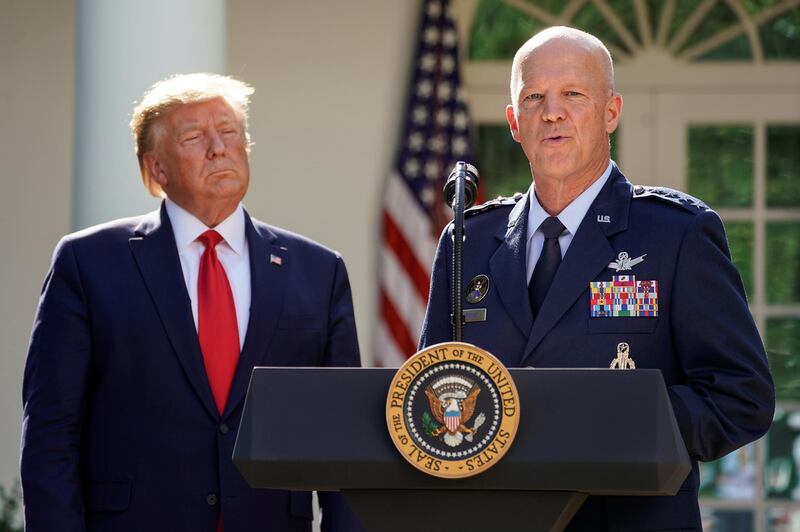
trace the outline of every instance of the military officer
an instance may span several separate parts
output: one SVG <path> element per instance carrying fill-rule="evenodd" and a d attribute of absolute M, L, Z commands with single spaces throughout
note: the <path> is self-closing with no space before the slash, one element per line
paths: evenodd
<path fill-rule="evenodd" d="M 623 99 L 615 90 L 612 59 L 606 47 L 596 37 L 572 28 L 552 27 L 537 34 L 522 46 L 514 58 L 511 76 L 511 104 L 505 110 L 511 133 L 530 162 L 533 183 L 527 192 L 467 211 L 464 271 L 464 308 L 487 308 L 485 320 L 465 323 L 463 339 L 495 354 L 508 366 L 563 367 L 610 367 L 620 344 L 627 343 L 623 365 L 662 370 L 676 419 L 694 467 L 678 493 L 671 497 L 589 497 L 570 525 L 569 530 L 635 530 L 700 529 L 697 461 L 714 460 L 762 436 L 771 424 L 774 407 L 774 389 L 763 346 L 749 310 L 739 274 L 732 263 L 720 217 L 699 200 L 673 190 L 632 185 L 610 158 L 609 135 L 618 127 Z M 430 295 L 420 343 L 423 347 L 451 339 L 449 280 L 453 247 L 449 227 L 442 235 L 434 262 Z"/>

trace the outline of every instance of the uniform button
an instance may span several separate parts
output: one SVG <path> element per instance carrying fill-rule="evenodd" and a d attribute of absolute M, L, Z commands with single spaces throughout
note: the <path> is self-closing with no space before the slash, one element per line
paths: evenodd
<path fill-rule="evenodd" d="M 644 192 L 644 187 L 640 185 L 639 185 L 634 188 L 635 193 L 640 194 Z"/>
<path fill-rule="evenodd" d="M 211 506 L 213 506 L 217 504 L 218 499 L 216 494 L 212 493 L 211 493 L 207 495 L 206 500 L 207 504 Z"/>
<path fill-rule="evenodd" d="M 222 434 L 226 434 L 229 432 L 229 428 L 227 424 L 223 423 L 219 426 L 219 430 Z"/>

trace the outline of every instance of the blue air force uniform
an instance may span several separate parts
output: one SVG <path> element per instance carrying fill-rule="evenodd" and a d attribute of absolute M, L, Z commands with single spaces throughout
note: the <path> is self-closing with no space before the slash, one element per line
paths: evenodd
<path fill-rule="evenodd" d="M 739 273 L 731 261 L 722 222 L 716 213 L 697 199 L 674 190 L 632 185 L 613 164 L 611 173 L 575 232 L 537 317 L 534 322 L 527 289 L 527 230 L 531 191 L 469 210 L 465 228 L 464 288 L 469 291 L 469 280 L 483 274 L 489 278 L 483 299 L 464 298 L 464 309 L 487 308 L 486 320 L 464 324 L 463 340 L 488 350 L 510 367 L 609 367 L 621 342 L 627 342 L 637 368 L 656 368 L 662 371 L 678 424 L 692 462 L 692 472 L 674 497 L 589 497 L 572 522 L 568 530 L 630 530 L 701 529 L 697 497 L 699 480 L 697 460 L 712 461 L 762 436 L 770 426 L 774 408 L 774 387 L 761 339 L 749 311 Z M 451 340 L 450 305 L 452 242 L 450 226 L 441 237 L 433 265 L 431 290 L 419 347 Z"/>

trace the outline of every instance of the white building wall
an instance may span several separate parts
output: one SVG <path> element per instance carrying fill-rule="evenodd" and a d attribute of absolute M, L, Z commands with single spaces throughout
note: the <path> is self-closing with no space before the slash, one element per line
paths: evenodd
<path fill-rule="evenodd" d="M 0 413 L 0 484 L 7 486 L 18 476 L 18 459 L 21 413 L 21 388 L 23 368 L 34 312 L 43 278 L 48 268 L 53 247 L 61 236 L 70 230 L 74 82 L 75 0 L 0 0 L 0 251 Z"/>
<path fill-rule="evenodd" d="M 376 269 L 381 193 L 400 133 L 420 2 L 357 0 L 295 2 L 228 0 L 228 71 L 256 86 L 251 109 L 251 132 L 254 143 L 251 159 L 251 187 L 245 201 L 251 213 L 265 221 L 304 234 L 340 252 L 344 256 L 352 286 L 363 363 L 372 362 L 371 339 L 377 310 Z"/>

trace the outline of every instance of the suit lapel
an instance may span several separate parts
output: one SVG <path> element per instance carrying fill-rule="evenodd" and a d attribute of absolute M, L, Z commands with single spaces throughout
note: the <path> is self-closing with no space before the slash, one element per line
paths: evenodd
<path fill-rule="evenodd" d="M 277 326 L 282 309 L 288 282 L 288 272 L 292 265 L 289 250 L 281 245 L 276 234 L 263 225 L 256 228 L 249 215 L 245 212 L 245 229 L 249 248 L 251 283 L 251 304 L 247 332 L 223 417 L 230 415 L 244 398 L 253 367 L 263 364 L 271 338 Z"/>
<path fill-rule="evenodd" d="M 160 211 L 148 216 L 135 231 L 135 236 L 129 240 L 130 248 L 175 352 L 193 389 L 212 416 L 218 419 L 218 413 L 208 382 L 191 309 L 191 303 L 186 289 L 174 235 L 163 202 Z"/>
<path fill-rule="evenodd" d="M 531 354 L 543 339 L 588 288 L 589 283 L 614 259 L 614 250 L 608 238 L 612 235 L 627 229 L 628 211 L 632 193 L 632 186 L 614 165 L 608 180 L 589 209 L 572 240 L 545 299 L 536 320 L 531 328 L 524 354 L 523 361 L 526 365 L 534 363 L 536 357 L 531 358 Z M 608 217 L 609 223 L 597 221 L 601 217 Z M 585 312 L 587 317 L 590 311 L 587 299 Z"/>
<path fill-rule="evenodd" d="M 498 292 L 501 301 L 507 313 L 522 332 L 527 335 L 530 331 L 533 319 L 528 296 L 526 275 L 527 233 L 527 222 L 529 206 L 529 194 L 519 201 L 509 214 L 509 221 L 506 227 L 500 229 L 495 236 L 502 242 L 489 261 L 490 276 Z"/>

